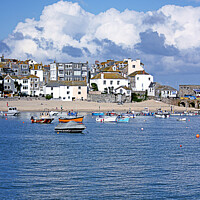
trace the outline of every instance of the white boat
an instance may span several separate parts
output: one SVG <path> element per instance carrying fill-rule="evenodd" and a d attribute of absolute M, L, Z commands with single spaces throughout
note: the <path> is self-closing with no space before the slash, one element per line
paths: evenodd
<path fill-rule="evenodd" d="M 100 116 L 96 118 L 96 121 L 99 122 L 116 122 L 117 118 L 117 116 Z"/>
<path fill-rule="evenodd" d="M 55 131 L 60 132 L 76 133 L 82 133 L 82 131 L 87 127 L 84 124 L 75 122 L 76 121 L 71 121 L 67 123 L 60 123 L 55 127 Z"/>
<path fill-rule="evenodd" d="M 161 111 L 161 109 L 160 109 L 153 115 L 157 118 L 169 118 L 170 116 L 169 112 L 165 111 Z"/>
<path fill-rule="evenodd" d="M 49 112 L 50 116 L 57 116 L 58 114 L 59 113 L 55 111 L 51 111 Z"/>
<path fill-rule="evenodd" d="M 186 121 L 186 118 L 178 118 L 177 121 Z"/>
<path fill-rule="evenodd" d="M 16 107 L 8 107 L 8 112 L 5 112 L 4 115 L 7 116 L 16 116 L 20 114 L 20 113 L 17 109 Z"/>

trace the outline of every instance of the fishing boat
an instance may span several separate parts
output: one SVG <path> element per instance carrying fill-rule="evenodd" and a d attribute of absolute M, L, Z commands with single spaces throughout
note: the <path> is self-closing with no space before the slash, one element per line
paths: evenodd
<path fill-rule="evenodd" d="M 99 122 L 116 122 L 117 118 L 117 115 L 113 115 L 115 116 L 100 116 L 96 118 L 96 121 Z"/>
<path fill-rule="evenodd" d="M 32 115 L 31 120 L 31 122 L 34 123 L 48 124 L 52 122 L 54 120 L 53 116 L 52 118 L 49 112 L 50 111 L 43 111 L 42 113 L 41 111 L 39 118 L 34 118 Z"/>
<path fill-rule="evenodd" d="M 116 120 L 118 122 L 129 122 L 130 117 L 121 116 L 119 115 Z"/>
<path fill-rule="evenodd" d="M 134 113 L 130 112 L 131 113 L 128 112 L 126 113 L 122 113 L 121 116 L 124 117 L 134 118 L 134 116 L 135 118 Z"/>
<path fill-rule="evenodd" d="M 75 122 L 76 121 L 70 121 L 67 123 L 60 123 L 55 127 L 55 131 L 60 132 L 76 133 L 82 133 L 82 131 L 87 127 L 84 124 Z"/>
<path fill-rule="evenodd" d="M 65 117 L 61 117 L 59 118 L 59 122 L 63 123 L 67 123 L 68 122 L 73 121 L 77 122 L 82 123 L 84 116 L 67 116 Z"/>
<path fill-rule="evenodd" d="M 16 107 L 8 107 L 8 111 L 4 113 L 0 113 L 6 116 L 18 116 L 20 113 L 17 109 Z"/>

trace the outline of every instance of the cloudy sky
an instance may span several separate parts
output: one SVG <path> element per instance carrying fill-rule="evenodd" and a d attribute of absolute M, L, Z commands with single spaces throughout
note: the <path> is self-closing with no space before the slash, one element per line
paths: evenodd
<path fill-rule="evenodd" d="M 132 0 L 80 0 L 76 1 L 34 0 L 9 0 L 1 2 L 0 23 L 1 28 L 0 35 L 0 55 L 3 54 L 7 58 L 16 58 L 22 60 L 30 58 L 47 64 L 55 60 L 58 62 L 84 62 L 88 61 L 91 65 L 95 60 L 104 61 L 108 59 L 122 60 L 125 58 L 140 59 L 145 65 L 145 70 L 153 75 L 155 81 L 176 87 L 181 84 L 200 84 L 199 78 L 200 70 L 200 0 L 142 0 L 138 1 Z"/>

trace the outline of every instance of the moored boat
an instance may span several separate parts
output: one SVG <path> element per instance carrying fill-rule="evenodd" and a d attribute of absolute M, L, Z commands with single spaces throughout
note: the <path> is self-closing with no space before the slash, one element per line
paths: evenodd
<path fill-rule="evenodd" d="M 34 118 L 32 115 L 31 120 L 31 122 L 34 123 L 39 123 L 43 124 L 41 123 L 48 124 L 50 123 L 55 119 L 51 117 L 49 111 L 44 111 L 40 113 L 40 117 L 38 118 Z"/>
<path fill-rule="evenodd" d="M 101 114 L 101 116 L 105 114 L 102 112 L 92 112 L 92 116 L 100 116 Z"/>
<path fill-rule="evenodd" d="M 3 113 L 3 115 L 8 116 L 18 116 L 20 113 L 17 109 L 16 107 L 8 107 L 8 112 Z"/>
<path fill-rule="evenodd" d="M 55 131 L 60 132 L 76 133 L 82 133 L 82 131 L 87 127 L 84 124 L 75 122 L 76 121 L 70 121 L 67 123 L 60 123 L 55 127 Z"/>
<path fill-rule="evenodd" d="M 130 117 L 126 117 L 122 116 L 119 115 L 116 120 L 118 122 L 129 122 Z"/>
<path fill-rule="evenodd" d="M 96 121 L 99 122 L 116 122 L 117 118 L 117 115 L 113 115 L 115 116 L 100 116 L 96 118 Z"/>
<path fill-rule="evenodd" d="M 77 122 L 82 123 L 84 116 L 67 116 L 65 117 L 61 117 L 59 118 L 59 122 L 63 123 L 67 123 L 68 122 L 73 121 Z"/>
<path fill-rule="evenodd" d="M 186 118 L 178 118 L 177 121 L 186 121 Z"/>

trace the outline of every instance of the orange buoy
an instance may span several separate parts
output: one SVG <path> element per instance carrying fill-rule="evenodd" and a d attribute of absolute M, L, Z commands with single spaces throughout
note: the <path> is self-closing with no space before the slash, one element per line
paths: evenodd
<path fill-rule="evenodd" d="M 24 123 L 24 122 L 23 121 L 23 123 Z"/>
<path fill-rule="evenodd" d="M 182 145 L 179 146 L 182 147 Z"/>
<path fill-rule="evenodd" d="M 200 136 L 199 134 L 196 134 L 196 138 L 199 138 Z"/>
<path fill-rule="evenodd" d="M 6 119 L 7 121 L 7 118 Z"/>
<path fill-rule="evenodd" d="M 59 134 L 59 132 L 56 133 Z"/>

